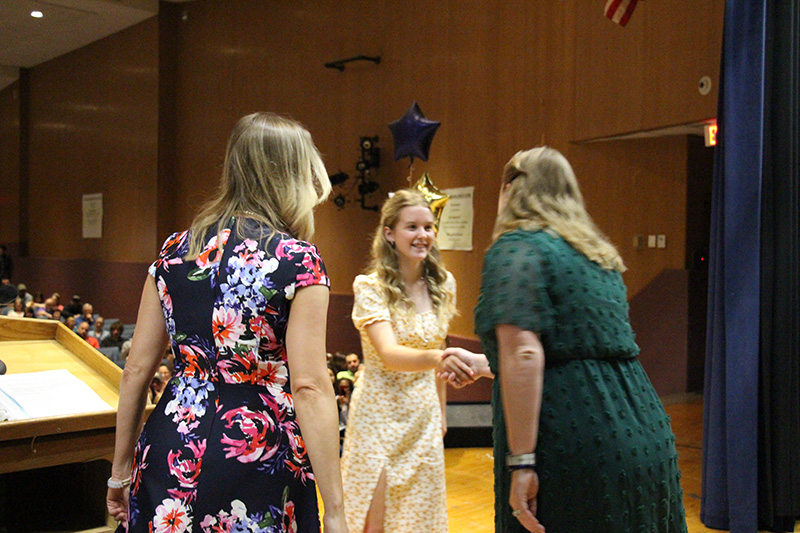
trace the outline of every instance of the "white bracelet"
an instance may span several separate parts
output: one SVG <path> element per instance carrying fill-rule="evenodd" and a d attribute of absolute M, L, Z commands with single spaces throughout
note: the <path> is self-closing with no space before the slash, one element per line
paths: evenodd
<path fill-rule="evenodd" d="M 534 468 L 536 465 L 536 455 L 534 451 L 530 453 L 514 455 L 510 454 L 506 455 L 506 466 L 511 469 L 517 469 Z"/>
<path fill-rule="evenodd" d="M 107 487 L 114 489 L 121 489 L 127 487 L 131 483 L 131 478 L 129 477 L 123 480 L 116 480 L 111 477 L 107 480 Z"/>

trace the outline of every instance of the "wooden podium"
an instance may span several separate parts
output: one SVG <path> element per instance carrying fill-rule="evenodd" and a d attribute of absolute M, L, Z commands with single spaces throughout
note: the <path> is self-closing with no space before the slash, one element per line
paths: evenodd
<path fill-rule="evenodd" d="M 89 385 L 114 410 L 65 416 L 58 416 L 0 422 L 0 474 L 37 468 L 103 459 L 111 460 L 113 455 L 116 415 L 122 371 L 119 367 L 65 326 L 57 321 L 20 318 L 0 317 L 0 359 L 6 363 L 8 374 L 13 374 L 60 369 L 65 369 Z"/>

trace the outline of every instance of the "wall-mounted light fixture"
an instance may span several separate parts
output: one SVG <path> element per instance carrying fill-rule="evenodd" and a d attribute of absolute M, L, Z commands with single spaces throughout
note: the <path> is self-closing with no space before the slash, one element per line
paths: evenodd
<path fill-rule="evenodd" d="M 379 190 L 379 184 L 372 179 L 372 170 L 378 168 L 380 163 L 380 150 L 377 146 L 378 136 L 361 136 L 360 141 L 360 157 L 356 164 L 357 175 L 347 190 L 336 195 L 333 199 L 334 204 L 341 209 L 350 201 L 357 201 L 364 210 L 378 211 L 378 205 L 367 205 L 367 197 Z M 330 176 L 332 185 L 344 187 L 350 178 L 348 174 L 341 171 Z"/>

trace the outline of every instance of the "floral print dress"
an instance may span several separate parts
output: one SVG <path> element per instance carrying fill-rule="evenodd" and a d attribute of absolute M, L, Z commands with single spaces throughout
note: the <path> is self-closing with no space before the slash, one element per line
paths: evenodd
<path fill-rule="evenodd" d="M 240 233 L 234 221 L 220 235 L 210 234 L 205 249 L 195 261 L 184 261 L 189 242 L 189 232 L 173 234 L 164 244 L 159 256 L 148 271 L 155 278 L 175 359 L 176 372 L 144 426 L 135 449 L 129 507 L 129 530 L 160 533 L 201 532 L 301 532 L 320 531 L 314 478 L 296 418 L 290 386 L 285 339 L 291 301 L 297 288 L 317 284 L 330 286 L 324 265 L 315 246 L 275 232 L 246 219 L 239 221 Z"/>

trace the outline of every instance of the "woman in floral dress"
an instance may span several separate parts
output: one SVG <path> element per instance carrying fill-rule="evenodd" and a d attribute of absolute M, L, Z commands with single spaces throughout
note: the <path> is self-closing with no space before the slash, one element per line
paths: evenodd
<path fill-rule="evenodd" d="M 326 171 L 307 131 L 295 122 L 272 114 L 258 113 L 240 119 L 230 138 L 219 193 L 195 219 L 190 230 L 171 235 L 151 267 L 144 287 L 134 339 L 121 384 L 114 460 L 107 499 L 110 514 L 130 530 L 161 533 L 250 531 L 269 532 L 316 532 L 320 530 L 315 478 L 324 501 L 326 533 L 346 531 L 338 456 L 338 417 L 326 367 L 325 333 L 329 280 L 316 247 L 305 241 L 313 232 L 313 208 L 330 193 Z M 175 373 L 139 435 L 147 387 L 169 341 L 175 356 Z"/>
<path fill-rule="evenodd" d="M 418 191 L 402 190 L 384 203 L 380 225 L 373 242 L 371 273 L 358 276 L 354 283 L 353 321 L 360 332 L 365 364 L 351 400 L 342 460 L 348 525 L 353 532 L 414 532 L 437 533 L 447 531 L 443 436 L 445 429 L 445 383 L 436 381 L 435 371 L 440 365 L 449 322 L 455 311 L 455 279 L 443 266 L 436 246 L 433 216 L 425 199 Z"/>

